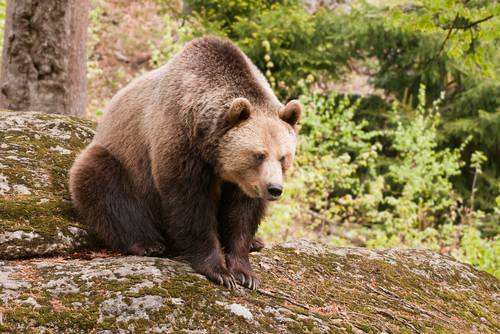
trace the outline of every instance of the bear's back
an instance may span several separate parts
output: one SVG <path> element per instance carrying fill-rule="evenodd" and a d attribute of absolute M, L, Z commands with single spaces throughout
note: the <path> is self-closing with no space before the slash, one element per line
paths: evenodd
<path fill-rule="evenodd" d="M 201 37 L 193 40 L 187 44 L 180 53 L 169 62 L 169 74 L 164 79 L 163 89 L 174 90 L 179 89 L 176 94 L 187 97 L 192 100 L 213 101 L 219 99 L 218 103 L 226 104 L 236 97 L 245 97 L 254 104 L 259 105 L 271 104 L 276 105 L 280 104 L 265 78 L 246 55 L 235 45 L 229 41 L 214 37 Z M 175 82 L 176 86 L 172 88 L 172 82 Z"/>
<path fill-rule="evenodd" d="M 148 115 L 150 114 L 180 113 L 182 118 L 185 113 L 205 109 L 223 109 L 233 99 L 237 97 L 246 97 L 252 104 L 264 106 L 277 106 L 281 105 L 263 75 L 240 49 L 232 43 L 215 37 L 201 37 L 193 40 L 186 44 L 184 48 L 167 63 L 161 67 L 135 79 L 117 93 L 106 107 L 105 114 L 99 122 L 98 134 L 102 133 L 103 138 L 118 131 L 125 131 L 138 126 L 142 117 L 161 117 L 161 115 Z"/>

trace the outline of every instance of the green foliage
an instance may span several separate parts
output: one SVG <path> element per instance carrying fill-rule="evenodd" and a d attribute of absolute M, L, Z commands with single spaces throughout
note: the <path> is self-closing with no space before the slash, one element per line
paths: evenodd
<path fill-rule="evenodd" d="M 162 42 L 160 48 L 154 49 L 152 54 L 151 61 L 152 66 L 161 66 L 176 53 L 180 51 L 182 44 L 176 41 L 176 37 L 179 33 L 185 36 L 191 35 L 188 26 L 186 26 L 179 28 L 177 22 L 174 17 L 168 14 L 163 14 L 163 20 L 167 29 L 167 33 L 164 34 Z"/>
<path fill-rule="evenodd" d="M 480 269 L 491 273 L 498 278 L 500 278 L 500 239 L 498 236 L 490 240 L 482 238 L 480 231 L 472 227 L 467 227 L 464 232 L 464 234 L 460 242 L 460 248 L 453 254 L 461 260 L 470 264 Z"/>
<path fill-rule="evenodd" d="M 302 101 L 305 107 L 305 114 L 302 121 L 301 138 L 298 161 L 305 184 L 300 202 L 310 203 L 310 210 L 322 213 L 328 219 L 334 221 L 346 220 L 352 222 L 356 220 L 364 220 L 363 214 L 358 211 L 365 206 L 370 206 L 371 201 L 353 202 L 353 197 L 380 188 L 374 185 L 377 181 L 376 177 L 375 164 L 381 145 L 375 140 L 380 133 L 376 131 L 365 131 L 367 122 L 356 123 L 353 119 L 358 103 L 351 103 L 347 97 L 342 98 L 335 95 L 323 96 L 313 94 L 303 96 Z M 346 203 L 351 206 L 349 210 L 344 209 Z"/>
<path fill-rule="evenodd" d="M 388 186 L 384 200 L 388 207 L 385 217 L 385 221 L 375 229 L 375 238 L 369 241 L 369 246 L 382 247 L 403 245 L 410 246 L 426 246 L 430 248 L 439 247 L 440 243 L 446 241 L 446 236 L 443 232 L 453 221 L 456 215 L 458 195 L 454 192 L 451 177 L 460 173 L 460 150 L 439 149 L 437 141 L 437 128 L 439 124 L 440 118 L 437 112 L 438 102 L 430 109 L 425 109 L 425 88 L 421 87 L 419 98 L 419 104 L 413 116 L 403 122 L 398 120 L 395 129 L 387 132 L 390 139 L 392 149 L 395 155 L 388 163 L 388 171 L 385 176 Z M 396 104 L 393 111 L 397 115 L 401 113 Z M 443 240 L 439 240 L 441 233 Z"/>
<path fill-rule="evenodd" d="M 429 90 L 429 97 L 434 98 L 441 90 L 446 92 L 445 106 L 443 110 L 444 123 L 441 141 L 444 145 L 456 147 L 472 134 L 470 144 L 463 153 L 468 158 L 475 150 L 483 150 L 490 159 L 484 167 L 485 172 L 476 180 L 483 190 L 478 197 L 478 203 L 481 208 L 492 210 L 500 181 L 500 165 L 499 160 L 500 134 L 500 86 L 499 81 L 500 57 L 498 57 L 498 48 L 500 40 L 500 4 L 496 1 L 445 1 L 423 0 L 416 5 L 409 1 L 391 9 L 390 14 L 385 21 L 383 29 L 400 34 L 404 40 L 411 36 L 420 36 L 418 44 L 402 49 L 396 61 L 383 61 L 383 68 L 385 64 L 396 65 L 390 70 L 386 67 L 383 72 L 387 80 L 375 82 L 381 87 L 395 91 L 401 96 L 401 89 L 408 89 L 411 95 L 416 84 L 425 83 Z M 463 169 L 462 177 L 456 179 L 457 189 L 465 196 L 470 196 L 470 183 L 474 180 L 474 175 Z M 399 85 L 398 77 L 408 80 L 405 85 Z M 407 60 L 414 55 L 416 60 L 413 65 Z"/>
<path fill-rule="evenodd" d="M 309 230 L 319 234 L 319 238 L 337 244 L 366 244 L 370 247 L 424 247 L 453 254 L 490 272 L 498 275 L 498 263 L 489 247 L 498 247 L 498 239 L 490 239 L 481 235 L 480 229 L 485 222 L 500 220 L 500 209 L 490 215 L 468 208 L 461 197 L 454 189 L 452 181 L 465 163 L 460 157 L 466 142 L 458 149 L 441 148 L 438 144 L 438 135 L 441 119 L 438 101 L 426 108 L 425 88 L 421 86 L 418 107 L 413 111 L 405 111 L 407 117 L 401 118 L 401 105 L 395 104 L 393 108 L 394 125 L 386 131 L 375 131 L 367 129 L 367 122 L 354 120 L 361 100 L 352 103 L 347 97 L 340 97 L 334 94 L 327 95 L 307 94 L 302 97 L 305 110 L 300 132 L 301 138 L 296 169 L 287 184 L 286 197 L 283 203 L 273 209 L 273 221 L 264 223 L 264 234 L 306 236 Z M 476 152 L 469 167 L 479 171 L 485 158 L 483 154 Z M 302 225 L 295 234 L 290 221 L 299 221 Z"/>
<path fill-rule="evenodd" d="M 392 149 L 398 154 L 389 166 L 388 176 L 395 189 L 400 188 L 399 198 L 390 198 L 390 202 L 395 201 L 395 206 L 401 206 L 398 201 L 403 200 L 406 204 L 414 203 L 420 208 L 431 211 L 433 217 L 438 217 L 441 210 L 445 210 L 453 204 L 454 198 L 450 196 L 453 192 L 453 186 L 450 180 L 452 176 L 460 174 L 460 150 L 438 149 L 437 130 L 440 120 L 437 110 L 440 101 L 436 101 L 431 109 L 425 109 L 425 87 L 421 86 L 418 106 L 411 120 L 404 122 L 398 120 L 394 130 L 387 130 L 392 142 Z M 396 103 L 393 111 L 397 119 L 400 112 Z M 403 217 L 403 219 L 411 220 L 411 217 Z"/>
<path fill-rule="evenodd" d="M 288 1 L 280 1 L 246 0 L 242 1 L 232 0 L 215 0 L 211 1 L 195 0 L 188 0 L 187 3 L 191 9 L 195 12 L 203 14 L 204 17 L 209 17 L 211 21 L 219 22 L 220 27 L 229 31 L 231 31 L 233 24 L 237 22 L 240 18 L 245 18 L 250 17 L 254 14 L 270 8 L 274 4 L 288 4 L 297 3 L 297 1 L 292 2 Z"/>
<path fill-rule="evenodd" d="M 441 46 L 436 53 L 445 51 L 450 58 L 459 60 L 461 69 L 469 73 L 481 72 L 485 76 L 498 77 L 498 68 L 495 68 L 495 50 L 500 34 L 499 28 L 500 24 L 500 5 L 495 1 L 482 0 L 466 1 L 446 1 L 422 0 L 416 5 L 409 1 L 392 9 L 388 24 L 404 31 L 419 32 L 434 36 L 440 36 Z"/>

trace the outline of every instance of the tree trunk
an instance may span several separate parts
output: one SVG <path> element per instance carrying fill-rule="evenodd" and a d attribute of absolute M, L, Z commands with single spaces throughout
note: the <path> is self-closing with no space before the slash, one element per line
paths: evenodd
<path fill-rule="evenodd" d="M 7 14 L 5 26 L 3 58 L 1 75 L 0 98 L 0 107 L 12 110 L 27 110 L 83 116 L 85 112 L 86 100 L 86 64 L 85 49 L 87 35 L 89 0 L 9 0 L 7 8 Z"/>

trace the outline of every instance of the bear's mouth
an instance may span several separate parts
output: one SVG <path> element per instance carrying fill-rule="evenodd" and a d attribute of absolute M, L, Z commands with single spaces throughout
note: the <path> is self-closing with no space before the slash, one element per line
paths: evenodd
<path fill-rule="evenodd" d="M 266 190 L 265 195 L 260 190 L 258 186 L 256 185 L 252 185 L 238 184 L 239 188 L 249 197 L 254 199 L 258 198 L 269 201 L 276 201 L 280 199 L 281 197 L 280 195 L 276 196 L 269 194 Z"/>
<path fill-rule="evenodd" d="M 264 198 L 259 190 L 258 186 L 254 185 L 238 184 L 239 187 L 248 197 L 256 199 L 257 198 Z"/>
<path fill-rule="evenodd" d="M 250 187 L 250 191 L 246 191 L 247 195 L 250 197 L 255 198 L 262 198 L 261 193 L 259 190 L 259 187 L 256 185 L 251 185 Z"/>

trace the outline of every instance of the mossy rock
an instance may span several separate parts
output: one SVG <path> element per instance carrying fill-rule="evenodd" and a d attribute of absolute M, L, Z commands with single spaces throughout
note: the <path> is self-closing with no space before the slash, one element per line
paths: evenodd
<path fill-rule="evenodd" d="M 357 333 L 498 333 L 500 329 L 499 281 L 494 277 L 455 260 L 429 251 L 419 250 L 374 251 L 354 248 L 330 248 L 306 242 L 297 242 L 274 247 L 252 256 L 252 263 L 262 284 L 258 292 L 241 288 L 230 290 L 210 283 L 203 277 L 192 272 L 188 265 L 163 258 L 117 257 L 102 253 L 74 259 L 52 258 L 0 262 L 0 332 L 19 333 Z"/>
<path fill-rule="evenodd" d="M 89 236 L 85 228 L 78 221 L 76 213 L 71 204 L 68 191 L 67 180 L 68 171 L 77 153 L 90 142 L 94 134 L 94 124 L 86 120 L 59 115 L 33 112 L 16 112 L 0 111 L 0 259 L 11 259 L 42 255 L 64 254 L 89 245 L 89 241 L 94 239 Z"/>

